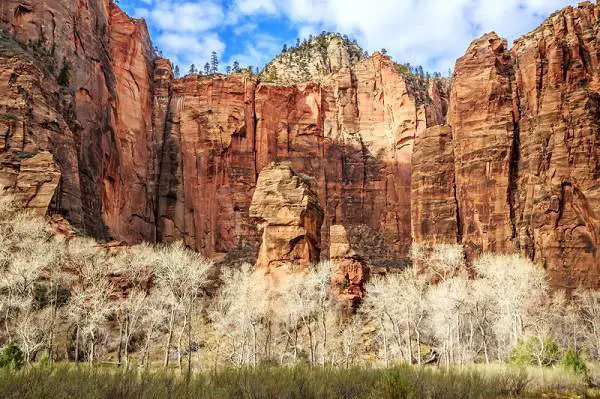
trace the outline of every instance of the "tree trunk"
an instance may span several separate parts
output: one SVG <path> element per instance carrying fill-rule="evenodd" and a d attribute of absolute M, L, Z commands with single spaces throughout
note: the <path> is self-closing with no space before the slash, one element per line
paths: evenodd
<path fill-rule="evenodd" d="M 257 340 L 256 327 L 254 323 L 252 324 L 251 325 L 252 329 L 253 351 L 253 367 L 257 367 Z"/>
<path fill-rule="evenodd" d="M 417 343 L 417 364 L 420 366 L 422 362 L 422 357 L 420 341 L 420 333 L 418 329 L 416 328 L 415 327 L 416 341 L 417 339 L 416 345 Z"/>
<path fill-rule="evenodd" d="M 123 330 L 124 330 L 123 326 L 125 322 L 124 320 L 121 320 L 119 324 L 119 342 L 117 352 L 117 360 L 118 366 L 121 366 L 122 358 L 123 337 Z"/>
<path fill-rule="evenodd" d="M 322 305 L 322 310 L 321 312 L 323 332 L 323 346 L 322 365 L 324 368 L 327 358 L 327 333 L 326 316 L 326 312 L 325 305 Z"/>
<path fill-rule="evenodd" d="M 187 347 L 188 345 L 187 351 L 188 349 L 188 359 L 187 370 L 188 378 L 191 377 L 192 365 L 192 353 L 191 349 L 192 343 L 192 322 L 191 318 L 192 310 L 190 306 L 190 309 L 188 313 L 190 314 L 190 318 L 188 324 L 187 330 L 188 334 L 187 333 L 188 342 Z"/>
<path fill-rule="evenodd" d="M 124 348 L 125 369 L 128 369 L 129 365 L 129 342 L 131 334 L 130 327 L 130 321 L 128 316 L 126 316 L 125 327 L 124 340 L 125 338 L 124 347 Z"/>
<path fill-rule="evenodd" d="M 181 371 L 182 369 L 182 342 L 183 336 L 187 328 L 188 316 L 187 312 L 185 312 L 183 325 L 181 329 L 181 331 L 178 337 L 178 366 Z"/>
<path fill-rule="evenodd" d="M 79 362 L 79 326 L 76 326 L 76 330 L 75 349 L 75 362 Z"/>
<path fill-rule="evenodd" d="M 171 345 L 173 336 L 174 321 L 175 313 L 175 308 L 173 307 L 172 306 L 169 321 L 169 326 L 167 339 L 164 352 L 164 359 L 163 366 L 166 370 L 169 364 L 170 350 Z"/>

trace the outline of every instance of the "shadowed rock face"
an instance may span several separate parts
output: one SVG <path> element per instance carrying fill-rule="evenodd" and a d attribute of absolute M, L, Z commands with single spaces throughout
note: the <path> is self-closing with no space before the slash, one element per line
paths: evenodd
<path fill-rule="evenodd" d="M 428 112 L 434 118 L 443 119 L 445 110 L 443 90 L 432 84 L 432 104 L 418 104 L 410 94 L 405 79 L 389 59 L 379 54 L 326 78 L 324 82 L 287 86 L 259 83 L 253 78 L 242 75 L 208 77 L 188 76 L 173 83 L 164 129 L 164 142 L 158 194 L 158 239 L 168 241 L 184 238 L 187 244 L 208 254 L 226 253 L 240 246 L 259 246 L 259 235 L 249 215 L 250 203 L 259 172 L 271 162 L 285 161 L 311 182 L 325 212 L 321 245 L 325 258 L 329 249 L 329 228 L 332 224 L 359 225 L 378 232 L 383 239 L 386 258 L 400 262 L 405 256 L 411 241 L 410 222 L 410 174 L 413 139 L 426 128 Z M 162 77 L 157 86 L 165 86 Z"/>
<path fill-rule="evenodd" d="M 312 186 L 324 212 L 320 243 L 323 257 L 328 257 L 331 225 L 343 225 L 370 264 L 392 267 L 402 263 L 411 243 L 464 243 L 471 259 L 481 251 L 521 252 L 549 268 L 555 286 L 571 288 L 578 284 L 600 287 L 599 233 L 600 177 L 598 134 L 600 130 L 600 78 L 598 38 L 600 6 L 586 3 L 557 12 L 536 30 L 516 41 L 512 49 L 498 36 L 490 33 L 474 41 L 457 63 L 449 100 L 442 85 L 432 82 L 426 102 L 389 59 L 380 54 L 349 64 L 342 62 L 318 81 L 288 86 L 269 84 L 243 74 L 174 79 L 169 61 L 154 56 L 144 21 L 129 19 L 111 0 L 5 0 L 0 4 L 0 160 L 0 184 L 12 187 L 28 206 L 61 214 L 71 223 L 97 237 L 128 242 L 180 240 L 212 257 L 245 248 L 258 249 L 261 235 L 250 215 L 250 206 L 260 172 L 272 162 L 285 161 Z M 67 82 L 56 79 L 67 67 Z"/>
<path fill-rule="evenodd" d="M 318 262 L 320 258 L 321 227 L 323 220 L 323 212 L 316 195 L 310 188 L 309 184 L 294 172 L 288 163 L 272 163 L 261 170 L 250 206 L 250 217 L 255 220 L 262 235 L 261 244 L 256 265 L 257 269 L 264 270 L 267 274 L 274 275 L 287 273 L 286 265 L 298 265 L 305 267 Z"/>
<path fill-rule="evenodd" d="M 457 235 L 459 219 L 457 213 L 455 183 L 455 169 L 452 130 L 449 126 L 437 126 L 427 129 L 415 142 L 415 147 L 413 152 L 411 205 L 412 219 L 412 235 L 415 241 L 432 245 L 443 244 L 455 244 L 460 241 Z"/>
<path fill-rule="evenodd" d="M 0 6 L 0 22 L 5 33 L 0 57 L 3 93 L 10 93 L 1 99 L 0 112 L 11 117 L 0 128 L 5 133 L 4 150 L 0 155 L 0 180 L 11 186 L 22 167 L 21 160 L 14 157 L 15 152 L 23 154 L 20 158 L 27 159 L 27 169 L 43 169 L 49 158 L 29 156 L 37 152 L 49 151 L 62 174 L 58 185 L 56 179 L 44 178 L 25 189 L 17 185 L 17 190 L 36 203 L 48 203 L 47 199 L 33 200 L 35 189 L 39 189 L 42 196 L 47 197 L 56 191 L 52 208 L 62 213 L 75 225 L 100 238 L 116 237 L 132 242 L 154 240 L 155 232 L 152 176 L 153 156 L 149 146 L 152 133 L 152 53 L 148 32 L 143 22 L 131 19 L 109 0 L 76 1 L 49 0 L 45 1 L 22 0 L 5 0 Z M 62 84 L 69 87 L 59 88 L 57 76 L 64 71 Z"/>

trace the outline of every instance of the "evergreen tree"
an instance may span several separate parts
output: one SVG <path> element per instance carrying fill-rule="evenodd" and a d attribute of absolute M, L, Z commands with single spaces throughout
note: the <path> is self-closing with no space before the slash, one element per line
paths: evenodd
<path fill-rule="evenodd" d="M 288 49 L 287 44 L 284 44 L 283 47 L 282 52 L 285 53 L 289 50 Z"/>
<path fill-rule="evenodd" d="M 241 71 L 239 62 L 237 60 L 233 62 L 233 69 L 232 69 L 234 73 L 239 73 Z"/>
<path fill-rule="evenodd" d="M 204 66 L 204 71 L 206 75 L 210 74 L 211 70 L 211 65 L 207 62 Z"/>
<path fill-rule="evenodd" d="M 387 55 L 387 49 L 383 48 L 382 47 L 381 52 L 382 54 Z"/>
<path fill-rule="evenodd" d="M 195 64 L 191 64 L 190 69 L 189 73 L 190 72 L 192 74 L 196 73 L 197 71 Z"/>
<path fill-rule="evenodd" d="M 297 38 L 296 44 L 296 48 L 298 48 L 302 45 L 301 44 L 300 38 Z"/>
<path fill-rule="evenodd" d="M 219 60 L 216 52 L 214 50 L 211 55 L 210 70 L 213 74 L 218 72 L 219 64 Z"/>
<path fill-rule="evenodd" d="M 176 78 L 179 78 L 180 76 L 180 69 L 178 65 L 176 65 L 174 69 L 174 74 Z"/>
<path fill-rule="evenodd" d="M 231 74 L 232 70 L 231 66 L 229 65 L 227 65 L 225 70 L 226 72 L 226 74 Z"/>

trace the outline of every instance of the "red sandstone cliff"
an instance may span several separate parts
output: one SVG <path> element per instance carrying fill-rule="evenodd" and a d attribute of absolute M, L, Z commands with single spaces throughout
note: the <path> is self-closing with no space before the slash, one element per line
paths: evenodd
<path fill-rule="evenodd" d="M 254 78 L 243 75 L 204 77 L 193 75 L 174 81 L 165 130 L 158 202 L 158 238 L 169 241 L 184 238 L 187 244 L 210 254 L 227 252 L 242 244 L 258 247 L 259 238 L 254 224 L 248 217 L 249 205 L 259 172 L 272 161 L 290 160 L 292 168 L 312 180 L 325 212 L 322 248 L 328 249 L 329 226 L 333 224 L 362 225 L 381 233 L 386 256 L 403 259 L 411 242 L 410 224 L 410 172 L 413 141 L 426 126 L 426 108 L 439 119 L 444 117 L 445 106 L 440 96 L 429 106 L 419 105 L 409 93 L 405 79 L 389 59 L 378 54 L 329 77 L 324 82 L 285 86 L 257 82 Z"/>
<path fill-rule="evenodd" d="M 4 0 L 0 6 L 0 166 L 0 184 L 14 188 L 28 206 L 63 214 L 71 223 L 100 238 L 113 238 L 129 242 L 182 240 L 208 255 L 224 254 L 243 246 L 259 248 L 260 235 L 248 211 L 260 171 L 272 161 L 289 161 L 293 169 L 311 182 L 324 210 L 321 248 L 328 257 L 330 226 L 343 225 L 350 240 L 371 263 L 402 262 L 411 243 L 464 243 L 471 257 L 482 251 L 522 252 L 550 269 L 555 286 L 600 285 L 599 234 L 600 195 L 597 134 L 600 129 L 600 75 L 598 53 L 600 6 L 586 3 L 557 12 L 535 31 L 518 40 L 512 48 L 496 34 L 488 34 L 474 41 L 457 63 L 449 100 L 441 83 L 431 83 L 426 102 L 392 61 L 378 53 L 317 81 L 289 86 L 265 83 L 246 75 L 189 76 L 174 80 L 169 61 L 155 57 L 144 22 L 128 18 L 111 0 L 65 1 Z M 67 85 L 57 79 L 66 66 L 69 72 Z"/>
<path fill-rule="evenodd" d="M 585 2 L 576 7 L 568 7 L 552 16 L 536 30 L 516 41 L 512 49 L 494 33 L 485 35 L 471 44 L 466 55 L 458 60 L 452 86 L 448 128 L 429 131 L 425 134 L 442 142 L 451 131 L 453 143 L 453 154 L 438 153 L 429 163 L 415 165 L 412 177 L 427 175 L 430 168 L 445 168 L 450 157 L 454 158 L 456 202 L 436 210 L 438 198 L 450 198 L 449 184 L 436 186 L 434 190 L 425 190 L 414 181 L 413 192 L 424 193 L 413 197 L 413 224 L 416 239 L 430 244 L 441 236 L 445 241 L 464 243 L 472 256 L 481 251 L 521 252 L 549 269 L 553 286 L 571 288 L 581 285 L 600 287 L 599 221 L 600 203 L 599 143 L 600 119 L 599 107 L 600 74 L 598 37 L 600 18 L 600 6 Z M 452 206 L 457 213 L 457 234 L 450 234 L 446 223 L 431 229 L 430 221 L 450 214 Z M 434 209 L 432 213 L 416 211 L 424 206 Z"/>
<path fill-rule="evenodd" d="M 153 158 L 150 143 L 152 132 L 152 52 L 148 33 L 143 21 L 132 20 L 109 0 L 97 0 L 86 2 L 51 0 L 41 2 L 36 0 L 4 0 L 0 6 L 0 18 L 5 46 L 14 49 L 2 51 L 0 61 L 9 65 L 2 69 L 3 77 L 0 82 L 11 95 L 2 97 L 2 112 L 7 123 L 0 129 L 9 130 L 0 159 L 0 181 L 14 187 L 15 176 L 23 176 L 23 167 L 44 169 L 48 159 L 40 159 L 40 167 L 36 166 L 38 159 L 28 154 L 48 152 L 53 154 L 55 163 L 61 172 L 60 183 L 46 177 L 23 188 L 17 182 L 17 189 L 30 200 L 36 196 L 51 197 L 54 191 L 48 185 L 58 185 L 51 208 L 63 214 L 75 225 L 98 237 L 113 236 L 130 241 L 153 240 L 155 233 L 152 174 Z M 57 78 L 66 68 L 68 78 L 65 87 L 58 87 Z M 16 160 L 14 153 L 26 153 Z M 50 202 L 47 197 L 39 202 Z"/>

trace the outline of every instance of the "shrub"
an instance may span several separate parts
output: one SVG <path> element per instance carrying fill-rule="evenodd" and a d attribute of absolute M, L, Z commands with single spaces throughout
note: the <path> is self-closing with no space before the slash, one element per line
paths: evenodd
<path fill-rule="evenodd" d="M 540 344 L 539 340 L 533 337 L 530 337 L 526 340 L 520 339 L 510 355 L 510 363 L 517 366 L 535 365 L 544 366 L 550 366 L 555 364 L 559 358 L 559 350 L 557 345 L 552 339 L 546 339 Z"/>
<path fill-rule="evenodd" d="M 11 342 L 0 352 L 0 368 L 6 368 L 19 369 L 23 367 L 24 363 L 24 355 L 22 351 L 18 346 Z"/>
<path fill-rule="evenodd" d="M 587 367 L 582 357 L 581 353 L 576 351 L 572 349 L 568 349 L 563 356 L 560 361 L 560 366 L 567 370 L 571 371 L 577 374 L 587 374 Z"/>

